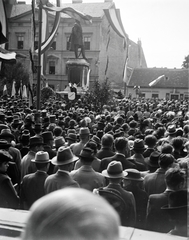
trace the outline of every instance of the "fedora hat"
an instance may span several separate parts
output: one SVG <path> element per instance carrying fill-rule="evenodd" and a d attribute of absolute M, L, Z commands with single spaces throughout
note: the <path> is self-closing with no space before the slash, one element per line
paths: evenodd
<path fill-rule="evenodd" d="M 54 141 L 56 149 L 60 147 L 65 145 L 65 141 L 63 137 L 61 136 L 59 136 L 55 138 Z"/>
<path fill-rule="evenodd" d="M 53 163 L 51 164 L 58 165 L 65 165 L 73 162 L 78 160 L 78 157 L 73 154 L 70 148 L 71 147 L 63 147 L 63 146 L 59 148 L 57 152 L 57 156 L 54 157 L 51 162 Z"/>
<path fill-rule="evenodd" d="M 80 135 L 89 135 L 90 133 L 90 131 L 88 127 L 82 127 L 81 129 L 80 127 L 79 134 Z"/>
<path fill-rule="evenodd" d="M 97 144 L 97 146 L 100 146 L 101 144 L 100 138 L 97 136 L 95 135 L 89 140 Z"/>
<path fill-rule="evenodd" d="M 2 139 L 6 138 L 10 138 L 14 139 L 14 135 L 12 134 L 10 129 L 2 129 L 1 131 L 0 138 L 4 138 Z"/>
<path fill-rule="evenodd" d="M 46 131 L 41 134 L 41 135 L 44 141 L 49 140 L 54 140 L 53 135 L 51 131 Z"/>
<path fill-rule="evenodd" d="M 12 145 L 9 143 L 7 143 L 9 142 L 3 139 L 0 139 L 0 149 L 7 149 Z"/>
<path fill-rule="evenodd" d="M 144 144 L 144 140 L 142 139 L 135 139 L 134 141 L 133 150 L 137 149 L 138 150 L 145 150 L 146 148 Z"/>
<path fill-rule="evenodd" d="M 176 126 L 174 125 L 170 125 L 167 127 L 167 131 L 169 135 L 172 135 L 176 133 Z"/>
<path fill-rule="evenodd" d="M 42 124 L 40 123 L 36 123 L 34 126 L 34 130 L 42 130 Z"/>
<path fill-rule="evenodd" d="M 134 169 L 127 169 L 123 171 L 126 172 L 128 175 L 123 178 L 125 179 L 139 181 L 143 181 L 144 179 L 145 178 L 141 177 L 141 174 L 138 170 Z"/>
<path fill-rule="evenodd" d="M 40 151 L 38 151 L 35 156 L 35 158 L 31 160 L 32 162 L 39 163 L 46 163 L 50 162 L 49 156 L 48 152 Z"/>
<path fill-rule="evenodd" d="M 102 171 L 102 175 L 103 175 L 108 178 L 123 178 L 128 175 L 128 173 L 123 171 L 123 168 L 121 162 L 117 161 L 113 161 L 109 163 L 107 169 Z"/>
<path fill-rule="evenodd" d="M 67 139 L 65 140 L 71 140 L 75 142 L 77 141 L 77 135 L 74 133 L 69 133 L 68 136 L 64 137 Z"/>
<path fill-rule="evenodd" d="M 30 137 L 29 142 L 29 146 L 33 146 L 44 145 L 43 138 L 42 137 L 34 136 L 32 137 Z"/>
<path fill-rule="evenodd" d="M 11 164 L 12 157 L 9 153 L 8 151 L 4 150 L 1 149 L 0 152 L 0 161 L 1 163 L 6 162 L 10 162 Z"/>
<path fill-rule="evenodd" d="M 12 120 L 14 121 L 12 122 L 11 126 L 14 127 L 22 125 L 22 122 L 17 118 Z"/>
<path fill-rule="evenodd" d="M 159 167 L 158 160 L 159 162 L 159 158 L 161 153 L 156 151 L 155 151 L 151 153 L 149 157 L 150 158 L 146 158 L 145 161 L 147 164 L 148 165 L 152 167 Z"/>
<path fill-rule="evenodd" d="M 95 159 L 94 158 L 94 152 L 91 148 L 87 147 L 84 147 L 81 151 L 79 155 L 81 158 L 85 158 L 91 160 Z"/>

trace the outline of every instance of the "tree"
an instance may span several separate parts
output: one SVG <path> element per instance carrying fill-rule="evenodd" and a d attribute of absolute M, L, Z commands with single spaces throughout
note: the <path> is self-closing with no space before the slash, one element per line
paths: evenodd
<path fill-rule="evenodd" d="M 50 99 L 51 98 L 56 97 L 56 95 L 53 89 L 49 87 L 44 87 L 41 91 L 41 100 L 43 103 Z"/>
<path fill-rule="evenodd" d="M 183 62 L 182 67 L 185 67 L 183 68 L 189 69 L 189 55 L 187 56 L 185 56 L 185 58 Z"/>
<path fill-rule="evenodd" d="M 1 85 L 2 85 L 6 84 L 7 86 L 8 92 L 10 92 L 12 87 L 13 80 L 15 80 L 16 84 L 16 90 L 17 92 L 20 87 L 22 83 L 22 87 L 24 85 L 28 86 L 27 85 L 29 81 L 29 74 L 27 70 L 23 65 L 21 62 L 16 62 L 18 63 L 12 64 L 4 63 L 3 66 L 3 70 L 1 76 L 1 77 L 3 80 L 2 82 L 1 80 Z"/>
<path fill-rule="evenodd" d="M 106 105 L 112 101 L 113 96 L 113 92 L 111 88 L 110 84 L 108 81 L 108 79 L 107 79 L 103 81 L 105 82 L 100 83 L 98 80 L 94 82 L 94 84 L 91 90 L 87 91 L 83 98 L 83 101 L 87 104 L 94 107 L 94 110 L 98 112 L 102 112 L 103 106 Z"/>

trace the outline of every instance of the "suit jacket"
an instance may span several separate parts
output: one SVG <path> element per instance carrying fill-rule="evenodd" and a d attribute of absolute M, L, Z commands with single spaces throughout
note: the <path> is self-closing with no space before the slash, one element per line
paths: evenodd
<path fill-rule="evenodd" d="M 92 165 L 91 165 L 93 169 L 97 172 L 100 172 L 100 168 L 101 160 L 95 157 L 93 161 L 92 160 Z M 74 169 L 75 170 L 79 169 L 82 165 L 81 160 L 80 162 L 80 158 L 75 164 Z"/>
<path fill-rule="evenodd" d="M 107 169 L 107 167 L 109 163 L 115 160 L 116 161 L 118 161 L 122 163 L 123 169 L 134 168 L 136 169 L 136 167 L 134 163 L 130 162 L 126 159 L 127 158 L 122 155 L 124 154 L 115 153 L 117 154 L 113 154 L 115 155 L 110 157 L 104 158 L 101 160 L 100 171 L 102 171 L 106 169 Z"/>
<path fill-rule="evenodd" d="M 173 223 L 169 221 L 169 216 L 166 211 L 161 210 L 161 207 L 168 205 L 168 197 L 171 192 L 172 191 L 166 190 L 162 193 L 158 194 L 153 194 L 149 196 L 148 204 L 147 206 L 147 210 L 146 225 L 147 229 L 151 231 L 155 231 L 164 233 L 168 233 L 170 230 L 174 228 L 174 227 Z"/>
<path fill-rule="evenodd" d="M 76 187 L 78 188 L 79 186 L 77 182 L 73 180 L 69 174 L 69 172 L 61 170 L 58 170 L 56 173 L 49 176 L 47 178 L 44 185 L 45 189 L 45 193 L 47 194 L 54 191 L 67 187 Z"/>
<path fill-rule="evenodd" d="M 36 153 L 32 151 L 29 151 L 28 154 L 27 154 L 22 158 L 21 163 L 21 181 L 25 175 L 36 172 L 37 170 L 36 166 L 34 162 L 31 162 L 31 160 L 35 158 L 35 155 Z"/>
<path fill-rule="evenodd" d="M 3 208 L 9 208 L 18 209 L 19 205 L 19 198 L 17 194 L 11 181 L 11 180 L 7 174 L 1 173 L 0 174 L 0 207 Z"/>
<path fill-rule="evenodd" d="M 165 170 L 159 168 L 153 173 L 149 174 L 144 177 L 144 185 L 145 191 L 146 191 L 148 195 L 161 193 L 165 191 L 166 187 L 165 178 Z"/>
<path fill-rule="evenodd" d="M 40 198 L 45 195 L 44 184 L 45 181 L 48 176 L 49 175 L 45 172 L 37 170 L 35 173 L 29 174 L 25 176 L 24 177 L 21 183 L 20 190 L 20 195 L 21 207 L 26 210 L 28 210 L 34 202 Z"/>
<path fill-rule="evenodd" d="M 99 188 L 105 186 L 106 180 L 105 182 L 105 177 L 101 174 L 97 172 L 96 173 L 92 167 L 93 166 L 89 166 L 85 165 L 76 170 L 72 171 L 70 174 L 70 175 L 80 186 L 80 187 L 88 190 L 93 191 L 94 188 Z"/>
<path fill-rule="evenodd" d="M 103 147 L 97 152 L 96 156 L 97 158 L 102 159 L 107 157 L 111 157 L 111 156 L 115 155 L 115 151 L 114 153 L 111 148 L 107 147 Z"/>
<path fill-rule="evenodd" d="M 133 227 L 135 226 L 136 218 L 136 208 L 135 201 L 134 197 L 132 193 L 125 190 L 121 187 L 121 185 L 111 183 L 106 187 L 103 189 L 110 188 L 114 189 L 118 191 L 119 191 L 120 195 L 123 199 L 126 205 L 125 215 L 124 224 L 123 224 L 124 226 Z"/>

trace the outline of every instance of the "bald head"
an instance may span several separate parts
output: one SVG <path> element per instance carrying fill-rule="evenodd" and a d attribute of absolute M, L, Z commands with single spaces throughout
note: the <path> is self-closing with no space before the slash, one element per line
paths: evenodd
<path fill-rule="evenodd" d="M 35 202 L 31 208 L 31 212 L 27 223 L 25 231 L 22 236 L 22 240 L 51 240 L 49 239 L 58 240 L 106 240 L 106 239 L 113 240 L 117 240 L 119 228 L 118 227 L 120 223 L 118 215 L 115 211 L 102 197 L 95 195 L 88 191 L 83 189 L 69 188 L 59 190 L 49 194 Z"/>

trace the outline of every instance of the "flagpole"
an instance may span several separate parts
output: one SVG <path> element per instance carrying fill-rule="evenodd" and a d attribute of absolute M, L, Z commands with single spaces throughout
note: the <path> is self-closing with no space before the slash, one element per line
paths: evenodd
<path fill-rule="evenodd" d="M 39 30 L 38 47 L 38 66 L 37 83 L 37 110 L 40 110 L 40 106 L 41 90 L 41 47 L 42 31 L 42 5 L 41 0 L 39 2 L 38 9 L 39 7 L 38 20 Z"/>

